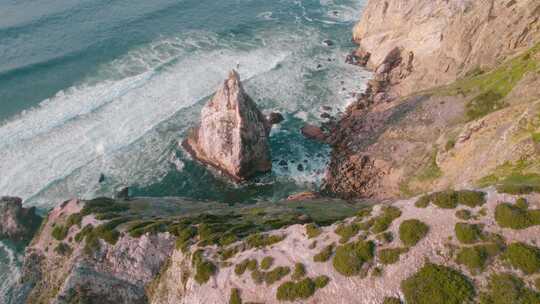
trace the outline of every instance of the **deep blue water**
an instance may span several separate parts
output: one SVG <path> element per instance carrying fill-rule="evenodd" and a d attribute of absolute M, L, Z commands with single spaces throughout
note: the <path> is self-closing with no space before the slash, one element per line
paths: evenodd
<path fill-rule="evenodd" d="M 346 106 L 350 93 L 362 91 L 368 74 L 344 63 L 345 56 L 351 49 L 351 30 L 361 11 L 364 0 L 153 0 L 2 0 L 0 8 L 0 195 L 15 195 L 25 198 L 25 204 L 48 208 L 68 198 L 110 195 L 120 186 L 130 186 L 135 195 L 181 196 L 235 203 L 262 199 L 277 200 L 297 191 L 315 188 L 321 182 L 330 148 L 305 140 L 298 131 L 304 122 L 320 122 L 320 106 L 329 105 L 335 114 Z M 271 132 L 273 171 L 246 185 L 232 185 L 190 160 L 178 145 L 188 128 L 197 122 L 200 110 L 231 69 L 238 65 L 246 90 L 264 111 L 281 111 L 287 120 Z M 5 281 L 5 270 L 16 264 L 17 256 L 10 257 L 12 249 L 0 244 L 0 281 Z M 327 47 L 321 42 L 330 38 L 335 44 Z M 7 294 L 5 284 L 0 287 L 0 293 Z M 98 182 L 101 173 L 106 177 L 103 183 Z"/>

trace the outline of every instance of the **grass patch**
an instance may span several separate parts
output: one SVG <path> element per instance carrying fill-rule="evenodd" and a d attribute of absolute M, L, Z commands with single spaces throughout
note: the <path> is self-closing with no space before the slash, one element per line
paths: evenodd
<path fill-rule="evenodd" d="M 400 255 L 407 252 L 409 250 L 406 248 L 388 248 L 386 249 L 378 250 L 377 257 L 378 255 L 379 260 L 381 263 L 386 265 L 393 264 L 399 261 Z"/>
<path fill-rule="evenodd" d="M 337 246 L 335 255 L 333 259 L 333 265 L 335 270 L 341 274 L 345 276 L 353 276 L 359 274 L 364 263 L 369 261 L 373 259 L 375 249 L 375 245 L 372 241 L 367 242 L 359 241 L 360 242 L 346 244 L 338 247 Z"/>
<path fill-rule="evenodd" d="M 261 248 L 269 246 L 274 244 L 280 242 L 285 239 L 285 235 L 276 235 L 258 234 L 254 234 L 247 238 L 246 242 L 250 248 Z"/>
<path fill-rule="evenodd" d="M 526 287 L 523 281 L 519 278 L 511 274 L 505 273 L 501 274 L 495 274 L 490 277 L 488 285 L 487 291 L 480 294 L 479 301 L 480 304 L 534 304 L 540 303 L 540 293 L 534 291 Z"/>
<path fill-rule="evenodd" d="M 315 255 L 314 254 L 313 260 L 316 262 L 325 262 L 329 260 L 333 253 L 335 245 L 334 244 L 330 244 L 330 245 L 325 246 L 320 252 Z"/>
<path fill-rule="evenodd" d="M 524 273 L 528 275 L 536 273 L 540 270 L 540 250 L 539 248 L 522 243 L 514 243 L 509 245 L 503 255 L 503 258 L 511 264 L 515 268 L 520 270 Z"/>
<path fill-rule="evenodd" d="M 307 299 L 313 295 L 316 291 L 316 290 L 324 287 L 329 283 L 329 278 L 325 276 L 321 276 L 314 279 L 306 278 L 298 282 L 293 282 L 289 281 L 284 283 L 279 286 L 277 291 L 276 298 L 280 301 L 295 301 L 303 299 Z"/>
<path fill-rule="evenodd" d="M 239 276 L 245 273 L 246 269 L 253 271 L 257 269 L 257 264 L 258 266 L 257 260 L 253 259 L 247 259 L 243 261 L 235 266 L 235 273 Z"/>
<path fill-rule="evenodd" d="M 436 148 L 429 156 L 428 162 L 426 164 L 420 171 L 416 176 L 417 179 L 422 182 L 429 181 L 436 179 L 442 176 L 442 171 L 438 165 L 437 166 L 436 158 L 438 152 Z"/>
<path fill-rule="evenodd" d="M 70 246 L 63 242 L 60 242 L 54 249 L 55 253 L 62 256 L 67 256 L 71 254 L 72 253 L 72 249 Z"/>
<path fill-rule="evenodd" d="M 338 235 L 340 236 L 340 238 L 339 242 L 343 244 L 343 243 L 347 243 L 351 238 L 357 235 L 360 230 L 357 224 L 356 223 L 352 223 L 347 225 L 345 224 L 341 224 L 336 228 L 334 232 Z"/>
<path fill-rule="evenodd" d="M 240 290 L 236 288 L 232 288 L 234 289 L 231 289 L 231 293 L 229 301 L 229 304 L 242 304 L 242 298 L 241 300 Z"/>
<path fill-rule="evenodd" d="M 471 273 L 475 273 L 483 271 L 487 265 L 489 261 L 489 259 L 497 255 L 501 250 L 499 246 L 495 244 L 489 244 L 485 245 L 479 245 L 471 247 L 464 247 L 457 253 L 456 262 L 461 265 L 464 265 Z"/>
<path fill-rule="evenodd" d="M 311 224 L 307 224 L 305 228 L 306 228 L 306 234 L 308 238 L 309 239 L 314 238 L 318 236 L 322 233 L 320 228 L 314 224 L 312 222 Z"/>
<path fill-rule="evenodd" d="M 399 298 L 393 297 L 385 297 L 382 304 L 402 304 L 402 302 Z"/>
<path fill-rule="evenodd" d="M 402 213 L 400 209 L 396 207 L 392 206 L 385 206 L 382 210 L 382 214 L 378 216 L 373 219 L 373 223 L 371 227 L 372 232 L 376 234 L 386 231 L 390 226 L 394 220 L 400 217 Z"/>
<path fill-rule="evenodd" d="M 472 302 L 475 295 L 475 291 L 474 286 L 467 277 L 456 270 L 445 266 L 428 263 L 424 266 L 415 274 L 401 282 L 401 287 L 407 303 L 424 304 L 459 304 Z"/>
<path fill-rule="evenodd" d="M 508 106 L 502 101 L 505 96 L 498 92 L 492 90 L 488 90 L 478 95 L 471 100 L 466 104 L 466 114 L 469 121 L 478 119 L 487 115 L 488 114 Z"/>
<path fill-rule="evenodd" d="M 274 258 L 270 256 L 267 256 L 262 259 L 260 266 L 262 270 L 266 270 L 270 269 L 273 264 L 274 260 Z"/>
<path fill-rule="evenodd" d="M 267 285 L 271 285 L 276 282 L 280 280 L 286 276 L 290 273 L 290 268 L 285 266 L 280 266 L 276 267 L 270 271 L 266 272 L 260 271 L 256 269 L 252 271 L 251 276 L 255 283 L 258 284 L 262 284 L 264 281 Z"/>
<path fill-rule="evenodd" d="M 84 216 L 80 213 L 73 213 L 67 218 L 66 225 L 66 226 L 69 231 L 69 228 L 75 225 L 77 225 L 80 229 L 82 221 L 82 220 Z"/>
<path fill-rule="evenodd" d="M 527 194 L 534 192 L 540 192 L 540 174 L 533 173 L 525 174 L 515 173 L 508 176 L 496 183 L 496 188 L 498 192 L 512 194 L 516 195 Z"/>
<path fill-rule="evenodd" d="M 475 224 L 461 223 L 456 223 L 455 228 L 455 233 L 458 240 L 462 243 L 467 244 L 471 244 L 475 243 L 479 241 L 483 238 L 482 230 L 480 226 Z"/>
<path fill-rule="evenodd" d="M 485 193 L 480 191 L 462 190 L 458 191 L 452 190 L 446 190 L 422 196 L 415 204 L 416 207 L 425 208 L 431 203 L 435 205 L 440 208 L 447 209 L 453 209 L 460 205 L 468 206 L 472 208 L 476 207 L 481 206 L 486 203 L 485 197 Z"/>
<path fill-rule="evenodd" d="M 51 233 L 51 234 L 53 238 L 59 241 L 61 241 L 65 239 L 68 233 L 69 228 L 63 225 L 56 225 L 53 229 Z"/>
<path fill-rule="evenodd" d="M 498 225 L 504 228 L 519 229 L 517 230 L 524 229 L 537 225 L 540 225 L 540 210 L 530 210 L 526 209 L 523 205 L 513 205 L 509 203 L 501 203 L 496 207 L 495 212 L 495 219 Z"/>
<path fill-rule="evenodd" d="M 293 273 L 290 277 L 294 280 L 299 280 L 305 276 L 306 274 L 306 270 L 304 264 L 300 263 L 295 263 L 295 265 Z"/>
<path fill-rule="evenodd" d="M 429 226 L 422 222 L 416 219 L 407 220 L 402 222 L 399 228 L 399 235 L 401 240 L 405 246 L 411 247 L 415 245 L 422 239 L 426 236 L 429 230 Z"/>
<path fill-rule="evenodd" d="M 217 270 L 217 268 L 212 262 L 205 259 L 203 255 L 203 250 L 198 250 L 193 254 L 192 261 L 192 267 L 194 267 L 196 272 L 194 278 L 197 283 L 201 285 L 207 282 L 210 278 L 210 277 L 214 275 Z"/>

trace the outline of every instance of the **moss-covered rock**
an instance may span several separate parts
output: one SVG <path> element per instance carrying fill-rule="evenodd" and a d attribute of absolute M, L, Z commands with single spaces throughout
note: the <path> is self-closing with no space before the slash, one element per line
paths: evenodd
<path fill-rule="evenodd" d="M 429 230 L 429 226 L 426 224 L 416 219 L 407 220 L 402 222 L 399 228 L 399 235 L 401 240 L 405 246 L 411 247 L 415 245 L 422 239 L 426 236 Z"/>
<path fill-rule="evenodd" d="M 475 293 L 474 286 L 467 277 L 456 270 L 445 266 L 428 263 L 424 266 L 415 274 L 405 280 L 400 284 L 407 303 L 424 304 L 457 304 L 470 303 L 474 299 Z"/>
<path fill-rule="evenodd" d="M 364 263 L 369 261 L 373 259 L 374 255 L 375 247 L 374 243 L 370 241 L 369 242 L 357 241 L 359 242 L 346 244 L 341 246 L 337 247 L 335 255 L 333 259 L 333 265 L 335 270 L 341 274 L 345 276 L 353 276 L 359 274 Z"/>

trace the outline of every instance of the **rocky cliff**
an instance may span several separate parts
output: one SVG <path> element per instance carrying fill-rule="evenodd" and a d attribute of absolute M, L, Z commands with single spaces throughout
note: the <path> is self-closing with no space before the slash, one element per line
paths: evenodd
<path fill-rule="evenodd" d="M 35 208 L 22 208 L 22 199 L 15 197 L 0 197 L 0 239 L 6 238 L 16 242 L 22 242 L 31 240 L 35 232 L 40 225 L 42 218 L 35 213 Z"/>
<path fill-rule="evenodd" d="M 236 71 L 232 71 L 227 79 L 212 99 L 203 109 L 201 113 L 201 122 L 199 127 L 193 129 L 188 136 L 183 145 L 196 159 L 220 170 L 237 181 L 245 180 L 258 173 L 271 171 L 271 163 L 268 139 L 271 124 L 259 110 L 254 102 L 245 92 Z"/>
<path fill-rule="evenodd" d="M 534 174 L 540 173 L 537 158 L 538 104 L 540 97 L 538 89 L 540 61 L 539 34 L 540 7 L 537 1 L 372 1 L 368 2 L 361 21 L 353 31 L 360 48 L 352 55 L 357 63 L 365 63 L 375 71 L 367 91 L 349 109 L 333 132 L 332 144 L 334 148 L 324 190 L 345 197 L 361 197 L 394 198 L 449 187 L 480 186 L 498 183 L 514 175 L 533 183 Z"/>

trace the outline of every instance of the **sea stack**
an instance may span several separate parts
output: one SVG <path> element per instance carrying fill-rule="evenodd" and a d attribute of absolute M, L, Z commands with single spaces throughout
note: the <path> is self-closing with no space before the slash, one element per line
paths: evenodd
<path fill-rule="evenodd" d="M 22 208 L 22 199 L 15 197 L 9 197 L 0 197 L 0 239 L 8 239 L 15 242 L 28 241 L 32 238 L 34 233 L 40 226 L 42 218 L 35 213 L 35 207 L 27 208 Z"/>
<path fill-rule="evenodd" d="M 245 92 L 237 72 L 232 70 L 228 77 L 210 101 L 201 111 L 201 121 L 199 126 L 192 129 L 183 143 L 184 148 L 196 159 L 204 164 L 217 168 L 237 182 L 246 180 L 258 173 L 262 173 L 271 170 L 271 160 L 268 140 L 271 124 L 260 111 L 255 103 Z"/>

